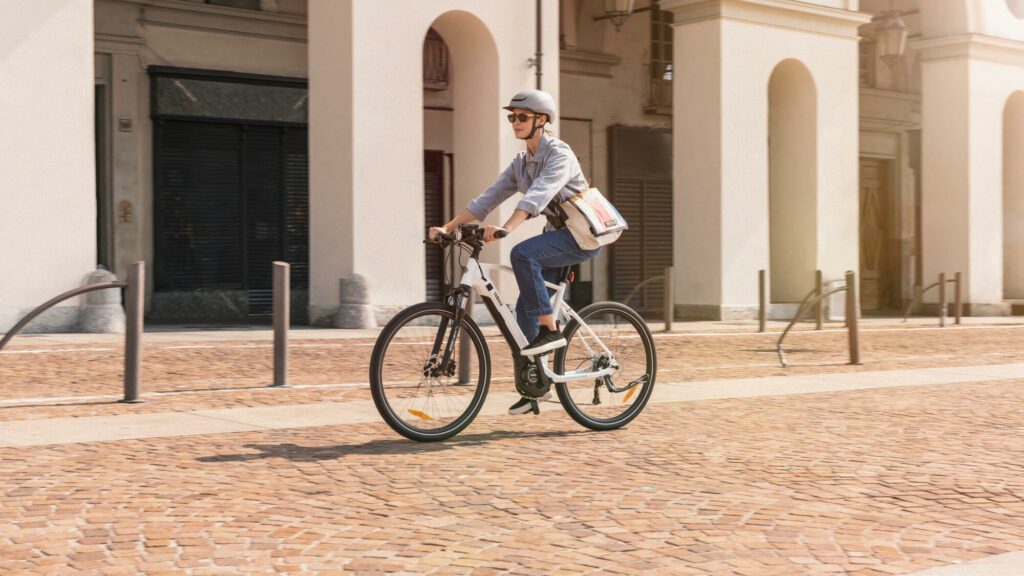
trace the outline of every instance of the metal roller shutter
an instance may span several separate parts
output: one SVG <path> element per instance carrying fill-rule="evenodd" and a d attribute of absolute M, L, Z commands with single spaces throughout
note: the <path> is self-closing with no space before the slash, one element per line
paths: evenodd
<path fill-rule="evenodd" d="M 630 229 L 610 248 L 609 280 L 611 299 L 629 304 L 647 318 L 659 318 L 663 315 L 664 285 L 659 281 L 646 283 L 634 293 L 635 289 L 647 280 L 663 275 L 666 267 L 673 265 L 673 220 L 671 166 L 671 134 L 664 131 L 641 128 L 613 127 L 609 129 L 611 177 L 611 199 L 630 225 Z"/>
<path fill-rule="evenodd" d="M 308 149 L 306 128 L 286 126 L 162 119 L 157 121 L 156 150 L 156 290 L 161 291 L 185 291 L 248 290 L 251 314 L 263 314 L 271 311 L 272 261 L 283 260 L 292 264 L 292 288 L 308 287 Z"/>
<path fill-rule="evenodd" d="M 443 194 L 444 178 L 444 152 L 435 150 L 424 150 L 424 211 L 425 217 L 424 238 L 428 227 L 437 226 L 444 223 L 444 198 Z M 436 246 L 425 244 L 426 281 L 426 300 L 431 301 L 442 301 L 445 288 L 444 284 L 443 251 Z"/>

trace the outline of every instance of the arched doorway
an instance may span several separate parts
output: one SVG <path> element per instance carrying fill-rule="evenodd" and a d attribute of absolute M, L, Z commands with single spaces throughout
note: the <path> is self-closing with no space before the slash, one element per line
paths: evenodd
<path fill-rule="evenodd" d="M 1024 299 L 1024 91 L 1018 91 L 1011 95 L 1004 110 L 1003 125 L 1003 275 L 1004 299 Z"/>
<path fill-rule="evenodd" d="M 451 11 L 438 17 L 425 34 L 423 47 L 424 203 L 425 227 L 442 224 L 464 208 L 472 198 L 487 188 L 497 175 L 494 164 L 498 158 L 501 114 L 498 87 L 499 69 L 496 45 L 488 29 L 476 16 L 464 11 Z M 426 246 L 426 297 L 436 301 L 443 295 L 445 272 L 441 252 L 435 246 Z"/>
<path fill-rule="evenodd" d="M 451 133 L 453 108 L 452 101 L 450 56 L 448 45 L 434 28 L 430 28 L 424 38 L 423 53 L 423 91 L 424 107 L 423 111 L 424 137 L 424 229 L 438 225 L 451 219 L 454 211 L 454 199 L 452 195 L 452 167 L 454 159 Z M 445 265 L 442 250 L 428 245 L 425 249 L 426 299 L 430 301 L 441 301 L 447 289 Z"/>
<path fill-rule="evenodd" d="M 817 96 L 813 79 L 805 66 L 799 61 L 790 59 L 780 63 L 771 74 L 768 93 L 769 115 L 769 215 L 770 285 L 771 303 L 798 303 L 813 285 L 817 259 Z"/>

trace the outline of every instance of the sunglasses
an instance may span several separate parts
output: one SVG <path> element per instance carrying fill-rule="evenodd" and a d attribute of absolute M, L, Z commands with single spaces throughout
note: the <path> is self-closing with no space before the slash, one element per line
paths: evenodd
<path fill-rule="evenodd" d="M 516 113 L 511 113 L 507 115 L 508 122 L 513 123 L 517 121 L 521 123 L 525 123 L 529 118 L 533 118 L 539 116 L 538 114 L 530 114 L 522 113 L 514 114 Z"/>

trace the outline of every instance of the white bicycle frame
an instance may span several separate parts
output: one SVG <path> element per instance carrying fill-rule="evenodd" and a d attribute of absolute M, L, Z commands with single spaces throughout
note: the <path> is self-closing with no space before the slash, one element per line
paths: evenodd
<path fill-rule="evenodd" d="M 594 379 L 613 374 L 618 368 L 614 355 L 575 311 L 564 301 L 565 283 L 555 284 L 545 281 L 546 286 L 556 291 L 551 298 L 552 309 L 556 312 L 556 319 L 569 317 L 577 321 L 581 330 L 585 330 L 609 360 L 609 366 L 600 370 L 591 372 L 573 371 L 560 375 L 553 373 L 548 364 L 548 353 L 538 355 L 537 363 L 549 380 L 558 383 L 587 379 Z M 490 279 L 477 259 L 469 258 L 459 285 L 465 288 L 470 288 L 492 302 L 500 317 L 493 320 L 503 323 L 518 345 L 520 350 L 526 347 L 529 343 L 518 324 L 513 312 Z M 585 338 L 579 340 L 591 356 L 597 355 Z M 498 266 L 502 269 L 512 270 L 509 266 Z"/>

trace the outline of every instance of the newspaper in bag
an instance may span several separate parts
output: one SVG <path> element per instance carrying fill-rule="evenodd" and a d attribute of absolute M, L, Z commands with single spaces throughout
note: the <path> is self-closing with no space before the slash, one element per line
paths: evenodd
<path fill-rule="evenodd" d="M 561 203 L 561 206 L 566 215 L 566 226 L 570 231 L 580 248 L 591 250 L 614 242 L 628 226 L 623 217 L 598 189 L 590 188 Z"/>

